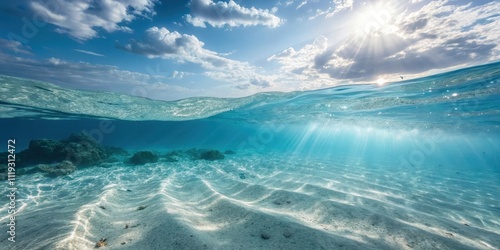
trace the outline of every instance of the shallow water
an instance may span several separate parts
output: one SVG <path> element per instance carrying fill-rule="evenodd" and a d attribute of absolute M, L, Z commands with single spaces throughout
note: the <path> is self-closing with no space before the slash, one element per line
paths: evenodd
<path fill-rule="evenodd" d="M 1 249 L 91 249 L 101 237 L 107 237 L 108 249 L 371 249 L 497 249 L 500 244 L 500 87 L 500 62 L 382 86 L 370 85 L 352 85 L 314 91 L 285 93 L 265 93 L 238 99 L 198 98 L 167 102 L 115 94 L 64 89 L 51 84 L 4 76 L 0 77 L 1 140 L 6 143 L 9 138 L 16 138 L 16 153 L 26 149 L 31 139 L 46 138 L 61 140 L 76 132 L 87 133 L 104 146 L 121 146 L 131 153 L 140 150 L 150 150 L 157 153 L 194 148 L 232 150 L 237 153 L 215 161 L 180 159 L 176 162 L 158 162 L 135 167 L 124 163 L 130 155 L 122 157 L 113 162 L 82 168 L 69 175 L 52 178 L 39 173 L 16 176 L 16 203 L 17 211 L 16 244 L 10 244 L 7 233 L 0 237 Z M 6 206 L 0 206 L 0 221 L 5 227 L 9 220 Z"/>

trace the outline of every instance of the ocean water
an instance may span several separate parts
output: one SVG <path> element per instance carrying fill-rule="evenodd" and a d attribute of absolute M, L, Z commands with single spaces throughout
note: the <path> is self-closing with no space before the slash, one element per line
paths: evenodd
<path fill-rule="evenodd" d="M 114 160 L 79 168 L 71 174 L 55 177 L 38 172 L 20 174 L 25 166 L 18 166 L 14 186 L 3 180 L 0 213 L 0 249 L 93 249 L 100 238 L 106 238 L 106 249 L 500 249 L 500 62 L 421 78 L 385 84 L 348 85 L 319 90 L 285 93 L 262 93 L 242 98 L 193 98 L 169 102 L 118 94 L 65 89 L 49 83 L 0 75 L 0 139 L 6 152 L 9 139 L 15 139 L 15 154 L 25 151 L 33 139 L 63 140 L 73 133 L 85 133 L 102 145 L 120 147 L 130 154 L 116 156 Z M 186 153 L 170 161 L 163 157 L 167 152 L 190 152 L 191 148 L 227 151 L 222 160 L 195 160 Z M 161 157 L 158 162 L 134 166 L 126 162 L 135 152 L 148 150 Z M 9 241 L 9 195 L 15 186 L 15 242 Z"/>

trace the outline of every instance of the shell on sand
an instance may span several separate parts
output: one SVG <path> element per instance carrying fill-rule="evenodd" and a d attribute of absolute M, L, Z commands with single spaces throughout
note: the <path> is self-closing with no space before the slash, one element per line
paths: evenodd
<path fill-rule="evenodd" d="M 103 247 L 107 245 L 106 240 L 106 238 L 102 238 L 96 243 L 95 248 Z"/>

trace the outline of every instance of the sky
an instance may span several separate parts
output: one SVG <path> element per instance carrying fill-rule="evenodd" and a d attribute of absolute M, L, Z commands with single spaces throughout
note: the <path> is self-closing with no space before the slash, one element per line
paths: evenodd
<path fill-rule="evenodd" d="M 164 100 L 173 100 L 196 96 L 235 97 L 246 96 L 260 92 L 308 90 L 331 87 L 343 84 L 368 83 L 387 84 L 402 79 L 410 79 L 453 69 L 499 61 L 500 1 L 425 0 L 377 1 L 339 0 L 183 0 L 160 1 L 156 0 L 19 0 L 0 2 L 0 74 L 46 81 L 67 88 L 114 92 Z"/>

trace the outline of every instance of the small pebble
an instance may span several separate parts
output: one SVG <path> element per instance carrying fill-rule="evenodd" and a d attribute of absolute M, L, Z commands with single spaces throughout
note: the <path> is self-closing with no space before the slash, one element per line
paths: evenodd
<path fill-rule="evenodd" d="M 261 233 L 261 238 L 266 240 L 271 238 L 271 236 L 269 234 L 265 233 Z"/>
<path fill-rule="evenodd" d="M 107 245 L 106 240 L 108 239 L 104 238 L 102 238 L 96 243 L 95 248 L 103 247 Z"/>
<path fill-rule="evenodd" d="M 290 238 L 292 235 L 292 233 L 290 231 L 286 230 L 283 232 L 283 236 L 286 238 Z"/>

